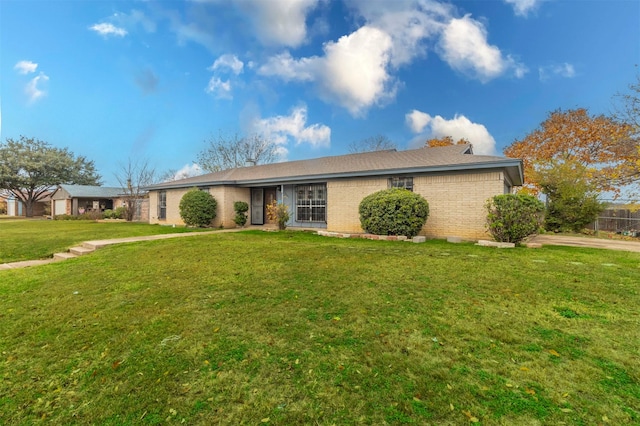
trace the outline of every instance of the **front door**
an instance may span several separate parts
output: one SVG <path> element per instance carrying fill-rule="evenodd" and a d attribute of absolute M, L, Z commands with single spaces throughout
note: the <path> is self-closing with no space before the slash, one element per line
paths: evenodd
<path fill-rule="evenodd" d="M 273 202 L 277 202 L 276 192 L 276 188 L 266 188 L 268 189 L 264 189 L 265 209 L 266 211 L 266 206 L 272 204 Z M 271 224 L 276 222 L 274 221 L 276 220 L 271 220 L 265 213 L 265 223 Z"/>
<path fill-rule="evenodd" d="M 252 188 L 251 193 L 251 225 L 264 225 L 264 192 L 262 188 Z"/>

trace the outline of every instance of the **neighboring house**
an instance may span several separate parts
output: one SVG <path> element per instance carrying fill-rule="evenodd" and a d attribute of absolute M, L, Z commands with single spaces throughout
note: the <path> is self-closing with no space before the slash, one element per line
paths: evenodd
<path fill-rule="evenodd" d="M 11 194 L 0 195 L 0 204 L 6 205 L 6 214 L 9 216 L 26 217 L 26 207 L 23 201 L 22 201 Z M 33 216 L 35 217 L 49 215 L 50 194 L 47 194 L 42 198 L 34 203 L 33 208 Z"/>
<path fill-rule="evenodd" d="M 4 195 L 1 192 L 0 194 L 0 215 L 6 215 L 7 213 L 7 204 L 8 196 Z"/>
<path fill-rule="evenodd" d="M 68 185 L 64 184 L 58 186 L 51 197 L 51 215 L 53 216 L 65 214 L 70 215 L 77 215 L 98 212 L 102 213 L 106 210 L 112 210 L 125 205 L 125 197 L 122 188 L 81 185 Z M 134 215 L 134 220 L 144 221 L 148 221 L 149 217 L 148 199 L 146 195 L 136 202 L 136 211 Z"/>
<path fill-rule="evenodd" d="M 358 208 L 362 199 L 369 194 L 392 187 L 404 187 L 423 196 L 429 203 L 430 215 L 420 235 L 437 238 L 456 236 L 467 238 L 486 238 L 486 201 L 493 196 L 510 192 L 512 187 L 523 185 L 523 170 L 521 160 L 495 156 L 473 155 L 471 145 L 456 145 L 447 147 L 425 148 L 402 151 L 390 150 L 236 168 L 181 180 L 148 186 L 151 210 L 150 223 L 183 224 L 179 212 L 179 202 L 183 195 L 194 187 L 209 191 L 218 202 L 218 211 L 212 226 L 234 227 L 234 201 L 245 201 L 250 205 L 249 224 L 262 225 L 268 223 L 265 206 L 273 200 L 286 203 L 290 213 L 289 227 L 319 228 L 337 232 L 356 233 L 363 232 L 360 224 Z"/>

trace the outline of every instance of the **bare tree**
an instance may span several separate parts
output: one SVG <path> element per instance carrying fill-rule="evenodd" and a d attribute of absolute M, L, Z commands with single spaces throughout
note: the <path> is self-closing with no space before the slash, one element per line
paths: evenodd
<path fill-rule="evenodd" d="M 137 205 L 142 201 L 146 193 L 144 187 L 155 183 L 155 169 L 149 165 L 148 160 L 133 160 L 129 158 L 126 164 L 121 164 L 118 173 L 115 175 L 123 192 L 123 197 L 125 205 L 125 220 L 132 221 L 135 215 L 137 209 Z"/>
<path fill-rule="evenodd" d="M 640 132 L 640 72 L 636 76 L 636 81 L 628 85 L 628 93 L 622 93 L 618 92 L 614 97 L 616 102 L 614 116 L 618 120 L 634 126 L 637 132 Z"/>
<path fill-rule="evenodd" d="M 187 165 L 180 169 L 169 169 L 164 172 L 160 173 L 156 179 L 157 182 L 170 182 L 185 179 L 202 175 L 202 168 L 197 164 L 193 163 L 192 165 Z"/>
<path fill-rule="evenodd" d="M 215 138 L 213 137 L 207 141 L 207 147 L 197 155 L 197 162 L 203 170 L 210 172 L 214 172 L 227 169 L 241 167 L 246 165 L 247 161 L 251 161 L 254 165 L 272 163 L 278 159 L 277 145 L 259 135 L 255 135 L 248 137 L 240 137 L 237 133 L 230 137 L 220 134 Z"/>
<path fill-rule="evenodd" d="M 389 139 L 385 135 L 378 135 L 372 136 L 349 144 L 348 149 L 349 153 L 360 153 L 386 150 L 397 149 L 397 144 Z"/>
<path fill-rule="evenodd" d="M 178 170 L 172 168 L 172 169 L 165 170 L 167 171 L 161 173 L 157 179 L 158 182 L 171 182 L 177 180 Z"/>

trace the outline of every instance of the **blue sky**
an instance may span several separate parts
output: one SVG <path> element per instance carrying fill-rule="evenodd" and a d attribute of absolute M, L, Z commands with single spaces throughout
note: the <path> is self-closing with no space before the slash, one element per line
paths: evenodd
<path fill-rule="evenodd" d="M 478 154 L 500 154 L 505 146 L 533 131 L 552 109 L 586 107 L 595 115 L 612 111 L 612 96 L 634 82 L 640 61 L 640 2 L 633 0 L 543 0 L 408 1 L 376 0 L 348 1 L 306 0 L 65 1 L 1 0 L 0 5 L 0 53 L 1 138 L 34 137 L 94 160 L 105 185 L 117 186 L 114 174 L 129 159 L 147 159 L 160 173 L 169 169 L 190 171 L 206 140 L 219 134 L 261 134 L 277 143 L 283 159 L 294 160 L 347 153 L 348 144 L 381 133 L 404 149 L 418 147 L 429 137 L 449 135 L 469 138 Z"/>

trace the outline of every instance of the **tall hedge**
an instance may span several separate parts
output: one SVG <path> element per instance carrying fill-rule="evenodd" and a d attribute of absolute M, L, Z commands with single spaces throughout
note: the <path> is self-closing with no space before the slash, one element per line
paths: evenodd
<path fill-rule="evenodd" d="M 216 216 L 217 202 L 213 196 L 209 193 L 195 188 L 185 193 L 180 202 L 179 206 L 181 218 L 187 226 L 204 227 L 210 226 L 212 221 Z"/>
<path fill-rule="evenodd" d="M 374 193 L 364 198 L 359 205 L 360 220 L 362 228 L 369 233 L 380 235 L 404 235 L 411 238 L 418 234 L 426 222 L 429 212 L 428 202 L 421 196 L 408 190 L 399 188 L 393 188 Z"/>
<path fill-rule="evenodd" d="M 487 226 L 490 233 L 496 241 L 517 243 L 529 236 L 535 234 L 540 230 L 544 215 L 544 204 L 539 200 L 531 195 L 519 194 L 505 194 L 495 196 L 487 201 L 486 206 L 488 212 L 487 221 Z"/>

